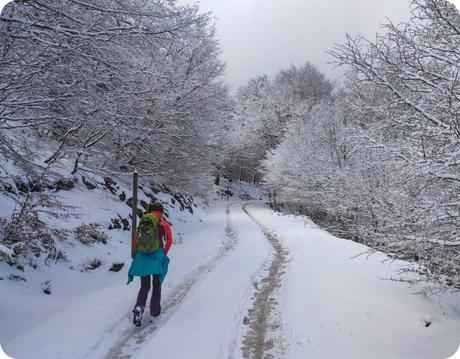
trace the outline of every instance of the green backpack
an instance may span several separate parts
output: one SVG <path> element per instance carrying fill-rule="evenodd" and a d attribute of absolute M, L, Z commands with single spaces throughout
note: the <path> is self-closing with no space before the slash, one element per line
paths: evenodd
<path fill-rule="evenodd" d="M 158 216 L 152 213 L 148 213 L 143 215 L 141 219 L 137 230 L 138 236 L 136 251 L 143 253 L 152 253 L 159 249 L 163 245 L 159 237 L 159 232 L 160 220 Z"/>

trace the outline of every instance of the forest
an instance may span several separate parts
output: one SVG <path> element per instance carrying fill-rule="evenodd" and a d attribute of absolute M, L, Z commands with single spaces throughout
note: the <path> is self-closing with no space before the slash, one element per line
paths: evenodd
<path fill-rule="evenodd" d="M 420 279 L 435 282 L 434 290 L 460 290 L 460 15 L 455 6 L 444 0 L 416 0 L 411 3 L 411 20 L 396 26 L 388 20 L 378 37 L 372 40 L 348 35 L 329 52 L 331 60 L 344 71 L 344 78 L 331 80 L 306 58 L 305 64 L 282 69 L 275 76 L 257 75 L 232 95 L 223 78 L 225 67 L 211 14 L 201 12 L 197 6 L 184 6 L 172 1 L 120 0 L 62 0 L 17 0 L 6 5 L 0 19 L 0 192 L 16 201 L 17 207 L 12 216 L 2 218 L 1 244 L 10 250 L 22 242 L 41 224 L 37 213 L 44 212 L 59 216 L 67 204 L 57 201 L 47 189 L 66 184 L 66 179 L 84 178 L 93 175 L 128 179 L 135 169 L 152 185 L 185 195 L 202 196 L 209 192 L 216 177 L 259 184 L 269 191 L 275 208 L 307 215 L 340 237 L 353 240 L 414 264 L 409 269 L 421 274 Z"/>

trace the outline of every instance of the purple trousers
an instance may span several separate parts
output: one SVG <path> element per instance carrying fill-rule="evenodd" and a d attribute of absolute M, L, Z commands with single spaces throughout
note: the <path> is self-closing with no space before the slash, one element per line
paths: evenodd
<path fill-rule="evenodd" d="M 149 275 L 141 277 L 141 287 L 138 294 L 137 301 L 135 307 L 140 307 L 145 308 L 148 295 L 152 283 L 152 292 L 150 304 L 150 315 L 156 317 L 160 315 L 161 311 L 161 307 L 160 303 L 161 299 L 161 284 L 159 279 L 159 275 Z"/>

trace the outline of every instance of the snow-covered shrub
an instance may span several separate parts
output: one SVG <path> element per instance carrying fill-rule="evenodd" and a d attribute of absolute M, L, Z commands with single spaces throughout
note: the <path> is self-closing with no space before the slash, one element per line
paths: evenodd
<path fill-rule="evenodd" d="M 39 217 L 37 211 L 28 211 L 21 216 L 14 214 L 12 219 L 6 224 L 4 233 L 3 244 L 9 251 L 10 257 L 7 262 L 11 265 L 25 261 L 32 265 L 36 265 L 36 259 L 40 258 L 44 259 L 45 265 L 50 259 L 54 260 L 59 258 L 63 258 L 63 254 L 58 251 L 56 247 L 55 240 L 63 240 L 67 238 L 67 232 L 63 230 L 57 230 L 49 228 Z"/>
<path fill-rule="evenodd" d="M 102 261 L 99 259 L 97 258 L 95 258 L 91 260 L 85 265 L 85 270 L 94 270 L 98 268 L 102 265 Z"/>
<path fill-rule="evenodd" d="M 95 243 L 101 243 L 106 244 L 109 238 L 107 234 L 103 232 L 100 225 L 96 223 L 84 224 L 84 223 L 74 229 L 75 236 L 77 240 L 86 245 L 89 245 Z"/>
<path fill-rule="evenodd" d="M 14 253 L 11 249 L 1 244 L 0 245 L 0 261 L 4 261 L 8 264 L 10 265 L 14 265 L 15 263 L 14 258 L 13 260 Z"/>
<path fill-rule="evenodd" d="M 54 184 L 56 191 L 63 190 L 69 190 L 74 188 L 75 186 L 75 179 L 71 178 L 61 178 Z"/>

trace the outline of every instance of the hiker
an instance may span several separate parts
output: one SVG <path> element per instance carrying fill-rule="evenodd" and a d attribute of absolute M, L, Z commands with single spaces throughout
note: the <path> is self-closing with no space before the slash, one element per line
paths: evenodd
<path fill-rule="evenodd" d="M 135 253 L 131 266 L 128 273 L 128 284 L 131 282 L 134 276 L 140 277 L 141 285 L 133 312 L 134 313 L 133 324 L 137 326 L 141 325 L 143 315 L 149 291 L 152 286 L 152 292 L 150 304 L 150 311 L 151 321 L 159 317 L 161 313 L 161 285 L 167 273 L 169 261 L 167 254 L 173 242 L 173 239 L 170 225 L 163 216 L 164 212 L 164 206 L 159 202 L 153 202 L 148 206 L 148 210 L 141 218 L 134 243 Z"/>

